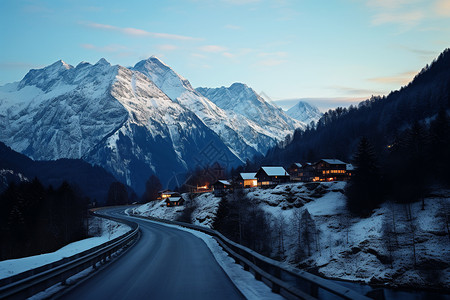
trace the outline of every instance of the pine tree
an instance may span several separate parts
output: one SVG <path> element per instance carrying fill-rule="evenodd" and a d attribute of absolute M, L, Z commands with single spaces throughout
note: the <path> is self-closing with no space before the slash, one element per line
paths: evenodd
<path fill-rule="evenodd" d="M 359 143 L 357 151 L 354 156 L 354 161 L 353 161 L 355 168 L 354 174 L 350 180 L 345 192 L 347 197 L 347 208 L 353 213 L 362 216 L 368 216 L 375 207 L 381 202 L 380 183 L 380 177 L 375 153 L 373 148 L 367 138 L 363 137 Z"/>
<path fill-rule="evenodd" d="M 152 174 L 147 181 L 145 185 L 146 190 L 145 191 L 142 200 L 145 203 L 156 200 L 158 196 L 159 191 L 161 191 L 162 187 L 161 183 L 159 179 L 156 175 Z"/>
<path fill-rule="evenodd" d="M 107 197 L 107 201 L 106 202 L 108 206 L 117 205 L 123 205 L 128 203 L 128 194 L 125 185 L 120 182 L 112 182 L 110 186 Z"/>

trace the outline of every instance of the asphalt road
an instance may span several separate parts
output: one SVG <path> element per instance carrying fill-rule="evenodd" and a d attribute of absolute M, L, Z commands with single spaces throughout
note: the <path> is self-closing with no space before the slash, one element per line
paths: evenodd
<path fill-rule="evenodd" d="M 203 241 L 188 232 L 141 220 L 130 218 L 140 224 L 141 232 L 141 237 L 137 244 L 116 261 L 112 262 L 110 266 L 100 271 L 96 275 L 77 286 L 62 297 L 62 299 L 186 299 L 245 299 L 213 257 L 212 253 Z M 108 210 L 109 215 L 128 218 L 121 213 L 122 209 L 116 209 Z"/>

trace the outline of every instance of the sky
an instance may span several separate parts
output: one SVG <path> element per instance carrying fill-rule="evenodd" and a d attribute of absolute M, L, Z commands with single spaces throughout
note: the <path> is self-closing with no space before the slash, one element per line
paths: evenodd
<path fill-rule="evenodd" d="M 74 66 L 83 61 L 94 63 L 103 57 L 113 64 L 132 67 L 139 61 L 155 55 L 192 83 L 194 87 L 213 87 L 228 86 L 235 82 L 245 83 L 257 92 L 263 92 L 282 107 L 287 109 L 302 97 L 323 110 L 356 103 L 373 95 L 385 95 L 408 83 L 424 66 L 428 64 L 450 45 L 450 0 L 336 0 L 332 1 L 302 0 L 158 0 L 136 1 L 62 0 L 55 1 L 33 0 L 1 0 L 0 5 L 0 85 L 21 80 L 30 69 L 44 67 L 60 59 Z"/>

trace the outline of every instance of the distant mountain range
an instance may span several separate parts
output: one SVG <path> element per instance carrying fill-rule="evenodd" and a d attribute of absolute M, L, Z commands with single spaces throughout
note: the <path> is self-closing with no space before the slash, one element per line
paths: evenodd
<path fill-rule="evenodd" d="M 318 108 L 304 101 L 299 101 L 299 102 L 288 110 L 287 110 L 286 114 L 290 116 L 290 117 L 299 121 L 306 124 L 309 124 L 314 121 L 315 122 L 319 120 L 323 114 L 322 114 Z"/>
<path fill-rule="evenodd" d="M 74 67 L 60 60 L 42 69 L 30 70 L 21 81 L 0 87 L 0 140 L 13 149 L 37 160 L 54 160 L 62 158 L 81 158 L 92 164 L 100 165 L 140 194 L 144 191 L 145 182 L 151 174 L 156 174 L 165 186 L 174 186 L 182 183 L 184 173 L 197 167 L 204 167 L 217 161 L 226 167 L 236 166 L 257 154 L 263 154 L 296 129 L 305 127 L 304 123 L 291 118 L 278 108 L 265 101 L 250 88 L 242 84 L 235 84 L 216 93 L 217 97 L 212 96 L 214 89 L 193 89 L 189 82 L 155 56 L 137 63 L 134 67 L 126 68 L 119 65 L 113 66 L 103 58 L 93 65 L 83 62 Z"/>

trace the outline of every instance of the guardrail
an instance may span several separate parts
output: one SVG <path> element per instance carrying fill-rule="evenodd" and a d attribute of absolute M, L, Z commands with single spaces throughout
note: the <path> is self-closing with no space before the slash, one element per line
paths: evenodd
<path fill-rule="evenodd" d="M 151 220 L 168 224 L 176 225 L 200 231 L 213 236 L 227 253 L 239 264 L 243 266 L 244 270 L 249 271 L 254 275 L 255 279 L 262 281 L 271 288 L 273 292 L 278 293 L 289 299 L 336 299 L 336 297 L 343 299 L 371 299 L 350 289 L 307 272 L 288 267 L 279 262 L 264 256 L 246 247 L 232 241 L 217 231 L 204 227 L 187 223 L 167 220 L 151 217 L 144 217 L 139 215 L 129 214 L 132 216 Z"/>
<path fill-rule="evenodd" d="M 139 227 L 137 223 L 117 218 L 96 214 L 93 215 L 122 223 L 131 227 L 132 229 L 123 235 L 96 247 L 77 254 L 43 266 L 6 278 L 0 280 L 0 299 L 24 299 L 32 296 L 58 283 L 63 283 L 72 276 L 92 266 L 95 268 L 97 263 L 103 261 L 103 262 L 119 249 L 130 246 L 138 235 L 139 231 Z"/>

